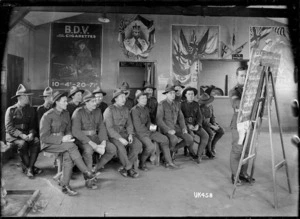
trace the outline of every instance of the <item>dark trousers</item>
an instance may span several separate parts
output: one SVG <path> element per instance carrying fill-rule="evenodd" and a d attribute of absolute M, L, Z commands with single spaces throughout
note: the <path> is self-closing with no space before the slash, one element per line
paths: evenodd
<path fill-rule="evenodd" d="M 204 150 L 207 145 L 209 140 L 209 136 L 207 132 L 202 128 L 200 128 L 196 131 L 191 131 L 190 129 L 189 133 L 193 136 L 195 134 L 199 136 L 200 140 L 198 146 L 197 153 L 195 153 L 199 156 L 201 156 L 202 155 Z"/>
<path fill-rule="evenodd" d="M 159 144 L 160 147 L 167 163 L 171 163 L 172 162 L 170 152 L 169 146 L 169 142 L 168 137 L 160 133 L 155 131 L 156 132 L 151 132 L 150 136 L 147 136 L 139 137 L 139 139 L 143 144 L 143 150 L 141 158 L 141 162 L 144 163 L 149 156 L 153 153 L 155 149 L 155 144 L 154 146 L 153 141 Z"/>
<path fill-rule="evenodd" d="M 167 133 L 166 135 L 168 136 L 170 143 L 170 150 L 171 152 L 175 152 L 180 148 L 186 146 L 188 146 L 189 150 L 192 151 L 193 151 L 193 142 L 194 144 L 193 138 L 190 134 L 186 133 L 183 133 L 181 129 L 176 127 L 175 130 L 176 131 L 175 135 L 172 135 Z M 182 140 L 182 141 L 178 143 L 178 138 L 181 138 Z"/>
<path fill-rule="evenodd" d="M 88 171 L 88 167 L 85 164 L 80 154 L 77 146 L 73 143 L 62 143 L 58 145 L 51 145 L 45 148 L 44 150 L 45 152 L 54 153 L 63 153 L 63 176 L 61 181 L 62 185 L 69 185 L 70 179 L 72 174 L 73 162 L 74 162 L 76 166 L 80 169 L 81 172 L 85 172 Z"/>
<path fill-rule="evenodd" d="M 105 164 L 111 160 L 116 153 L 117 150 L 115 145 L 108 141 L 106 141 L 105 153 L 102 155 L 96 167 L 97 170 L 104 167 Z M 76 141 L 76 143 L 81 150 L 83 159 L 85 162 L 85 163 L 91 172 L 92 169 L 93 159 L 94 150 L 93 149 L 88 143 L 84 144 L 78 141 L 78 144 Z M 92 135 L 94 136 L 87 136 L 91 139 L 90 140 L 97 144 L 101 144 L 101 143 L 98 136 L 96 135 Z"/>
<path fill-rule="evenodd" d="M 40 151 L 40 143 L 38 138 L 36 137 L 31 141 L 26 141 L 22 139 L 18 139 L 13 141 L 13 142 L 17 147 L 18 148 L 17 150 L 23 164 L 23 165 L 32 170 L 37 159 L 38 155 Z"/>
<path fill-rule="evenodd" d="M 234 174 L 235 175 L 238 169 L 238 166 L 240 161 L 243 148 L 243 145 L 238 144 L 239 136 L 237 129 L 231 129 L 232 137 L 232 148 L 230 154 L 230 166 L 232 174 Z M 247 173 L 248 166 L 248 162 L 243 165 L 242 165 L 240 173 Z M 248 146 L 245 152 L 245 155 L 247 155 L 249 150 L 249 148 Z"/>
<path fill-rule="evenodd" d="M 208 133 L 209 137 L 207 146 L 208 150 L 214 150 L 217 142 L 218 142 L 218 141 L 224 134 L 225 133 L 223 128 L 220 126 L 219 125 L 219 129 L 215 131 L 216 130 L 213 130 L 209 127 L 207 126 L 203 126 L 204 130 Z"/>
<path fill-rule="evenodd" d="M 120 161 L 124 168 L 127 170 L 131 169 L 134 163 L 138 158 L 138 154 L 141 153 L 142 149 L 142 144 L 137 138 L 133 136 L 133 141 L 132 143 L 125 146 L 118 140 L 111 138 L 110 141 L 116 146 L 117 150 L 117 154 Z M 123 134 L 122 137 L 126 139 L 128 139 L 128 135 Z M 129 152 L 127 156 L 127 154 L 126 147 L 129 147 Z"/>

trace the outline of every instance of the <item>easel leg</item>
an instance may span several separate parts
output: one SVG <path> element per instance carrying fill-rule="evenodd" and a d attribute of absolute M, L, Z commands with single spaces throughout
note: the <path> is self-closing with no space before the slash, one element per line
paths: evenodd
<path fill-rule="evenodd" d="M 283 158 L 285 162 L 286 171 L 287 181 L 289 191 L 290 195 L 292 192 L 290 183 L 288 167 L 284 146 L 282 133 L 282 129 L 279 114 L 277 98 L 276 96 L 274 83 L 272 74 L 270 74 L 270 76 L 271 80 L 274 99 L 276 112 L 280 135 L 281 145 L 283 154 Z"/>

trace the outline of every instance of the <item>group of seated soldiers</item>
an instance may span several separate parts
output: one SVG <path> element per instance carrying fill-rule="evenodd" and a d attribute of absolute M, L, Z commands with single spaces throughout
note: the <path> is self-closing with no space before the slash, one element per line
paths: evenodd
<path fill-rule="evenodd" d="M 97 189 L 97 177 L 101 168 L 116 155 L 122 165 L 119 171 L 122 176 L 135 178 L 140 176 L 135 167 L 137 162 L 140 170 L 147 171 L 146 160 L 155 155 L 157 144 L 161 150 L 165 167 L 173 169 L 181 168 L 174 161 L 178 149 L 184 147 L 185 156 L 190 156 L 195 162 L 200 163 L 204 155 L 211 159 L 216 155 L 215 145 L 224 133 L 223 128 L 216 123 L 211 103 L 215 98 L 201 90 L 198 102 L 194 101 L 199 91 L 191 86 L 186 88 L 177 80 L 174 84 L 168 84 L 163 93 L 167 97 L 159 103 L 153 94 L 156 88 L 149 83 L 145 84 L 142 90 L 138 90 L 135 95 L 135 100 L 129 98 L 130 90 L 128 83 L 123 81 L 121 87 L 114 90 L 110 106 L 102 101 L 106 93 L 98 87 L 92 92 L 82 90 L 75 86 L 71 88 L 70 92 L 53 91 L 49 86 L 43 91 L 44 104 L 38 107 L 36 111 L 30 105 L 29 97 L 33 93 L 28 93 L 25 87 L 20 84 L 16 93 L 17 103 L 7 109 L 5 117 L 6 141 L 16 145 L 20 156 L 23 172 L 31 179 L 42 171 L 34 165 L 40 151 L 57 154 L 62 154 L 63 160 L 62 176 L 58 184 L 62 186 L 62 192 L 72 196 L 79 193 L 69 186 L 74 164 L 83 173 L 86 187 L 90 189 Z M 193 147 L 196 134 L 200 139 L 196 152 Z M 100 155 L 95 164 L 93 157 L 94 151 Z"/>

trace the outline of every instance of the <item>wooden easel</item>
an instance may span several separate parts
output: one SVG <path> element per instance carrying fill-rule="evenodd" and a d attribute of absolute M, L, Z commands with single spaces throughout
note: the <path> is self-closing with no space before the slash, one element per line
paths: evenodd
<path fill-rule="evenodd" d="M 254 104 L 251 114 L 251 124 L 247 132 L 246 138 L 243 143 L 243 148 L 241 158 L 239 163 L 237 172 L 235 176 L 239 176 L 241 169 L 242 165 L 252 160 L 253 160 L 251 170 L 250 180 L 250 184 L 252 184 L 252 179 L 254 172 L 256 155 L 257 155 L 258 136 L 260 133 L 261 126 L 265 105 L 267 108 L 268 122 L 271 152 L 272 166 L 273 185 L 274 193 L 274 206 L 276 210 L 278 206 L 277 196 L 276 177 L 276 171 L 285 165 L 286 169 L 286 174 L 289 193 L 292 193 L 291 188 L 288 170 L 288 166 L 285 153 L 282 134 L 282 130 L 279 115 L 278 105 L 275 90 L 273 77 L 272 72 L 269 71 L 270 67 L 268 66 L 263 66 L 263 69 L 259 83 L 258 90 Z M 271 113 L 271 106 L 272 98 L 274 98 L 277 119 L 278 123 L 281 142 L 282 151 L 283 155 L 283 160 L 276 164 L 275 165 L 275 160 L 273 146 L 272 136 Z M 236 186 L 238 177 L 236 177 L 234 183 L 234 188 L 232 194 L 230 198 L 233 198 L 237 185 Z M 244 158 L 246 150 L 249 146 L 248 156 Z M 271 87 L 272 92 L 269 91 Z"/>

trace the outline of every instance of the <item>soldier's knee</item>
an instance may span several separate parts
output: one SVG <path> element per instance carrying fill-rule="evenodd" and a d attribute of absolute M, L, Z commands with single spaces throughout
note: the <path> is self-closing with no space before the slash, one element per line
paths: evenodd
<path fill-rule="evenodd" d="M 112 154 L 116 154 L 117 150 L 116 146 L 115 145 L 111 143 L 107 143 L 106 148 L 105 149 L 106 153 Z"/>

